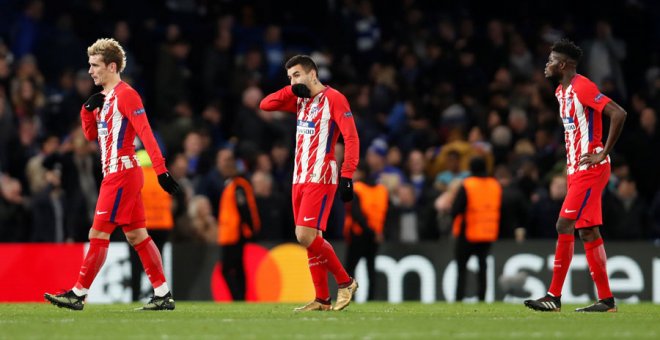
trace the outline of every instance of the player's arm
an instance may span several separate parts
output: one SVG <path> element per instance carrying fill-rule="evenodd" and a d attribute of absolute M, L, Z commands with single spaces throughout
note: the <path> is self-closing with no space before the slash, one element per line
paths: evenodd
<path fill-rule="evenodd" d="M 624 123 L 627 116 L 627 112 L 619 105 L 615 101 L 610 101 L 605 107 L 603 113 L 610 118 L 610 127 L 607 140 L 605 144 L 603 152 L 606 155 L 610 153 L 618 139 L 623 129 Z"/>
<path fill-rule="evenodd" d="M 581 155 L 579 165 L 591 165 L 598 164 L 604 160 L 612 150 L 618 139 L 622 131 L 627 114 L 625 110 L 616 103 L 606 96 L 602 94 L 592 82 L 581 84 L 577 92 L 578 98 L 583 104 L 597 111 L 604 112 L 602 113 L 610 118 L 610 127 L 607 140 L 602 151 L 595 154 L 585 154 Z"/>
<path fill-rule="evenodd" d="M 98 137 L 97 122 L 93 111 L 88 111 L 83 104 L 80 112 L 82 129 L 85 137 L 88 141 L 95 141 Z"/>
<path fill-rule="evenodd" d="M 165 160 L 156 141 L 147 118 L 145 110 L 139 95 L 134 91 L 125 91 L 119 101 L 119 110 L 129 121 L 135 130 L 151 159 L 152 166 L 158 177 L 159 184 L 165 191 L 171 195 L 181 192 L 181 188 L 168 171 L 165 164 Z"/>
<path fill-rule="evenodd" d="M 341 170 L 340 177 L 345 178 L 352 179 L 354 173 L 357 167 L 359 159 L 359 139 L 356 127 L 351 110 L 349 106 L 348 102 L 344 96 L 340 94 L 332 99 L 332 114 L 333 118 L 337 124 L 344 140 L 345 150 L 344 159 Z"/>
<path fill-rule="evenodd" d="M 270 94 L 263 99 L 260 103 L 260 109 L 266 111 L 284 111 L 293 113 L 297 112 L 297 97 L 293 93 L 290 85 Z"/>
<path fill-rule="evenodd" d="M 138 94 L 132 91 L 125 91 L 119 101 L 119 110 L 129 121 L 135 130 L 150 157 L 153 168 L 158 176 L 166 172 L 165 160 L 156 141 L 149 123 L 141 100 Z"/>
<path fill-rule="evenodd" d="M 91 95 L 81 108 L 80 114 L 81 116 L 81 122 L 84 135 L 87 140 L 92 141 L 96 140 L 98 137 L 98 129 L 95 114 L 94 116 L 94 111 L 101 108 L 103 105 L 105 98 L 104 94 L 99 92 Z"/>

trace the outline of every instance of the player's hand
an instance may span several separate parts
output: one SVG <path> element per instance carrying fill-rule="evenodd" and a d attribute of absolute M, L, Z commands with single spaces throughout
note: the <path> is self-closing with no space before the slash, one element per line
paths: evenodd
<path fill-rule="evenodd" d="M 352 200 L 353 198 L 353 184 L 352 179 L 344 177 L 341 177 L 339 183 L 339 187 L 340 197 L 343 202 L 348 202 Z"/>
<path fill-rule="evenodd" d="M 311 92 L 309 88 L 304 84 L 295 84 L 291 86 L 292 91 L 297 97 L 304 98 L 310 98 L 311 96 Z"/>
<path fill-rule="evenodd" d="M 158 181 L 160 186 L 167 192 L 171 195 L 178 194 L 181 190 L 181 189 L 179 185 L 170 174 L 169 172 L 166 172 L 159 175 L 158 176 Z"/>
<path fill-rule="evenodd" d="M 603 151 L 598 153 L 592 153 L 594 154 L 589 153 L 583 154 L 580 158 L 579 165 L 585 165 L 590 166 L 601 163 L 606 157 L 606 155 Z"/>
<path fill-rule="evenodd" d="M 102 107 L 105 99 L 105 95 L 103 93 L 99 92 L 94 94 L 88 98 L 84 105 L 85 110 L 91 112 L 98 108 Z"/>

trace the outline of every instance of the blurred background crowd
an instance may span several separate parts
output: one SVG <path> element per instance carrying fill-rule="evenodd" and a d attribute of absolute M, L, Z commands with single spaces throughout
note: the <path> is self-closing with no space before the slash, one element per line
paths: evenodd
<path fill-rule="evenodd" d="M 235 166 L 252 183 L 263 224 L 258 241 L 294 241 L 290 197 L 295 129 L 294 114 L 260 112 L 259 100 L 288 83 L 283 64 L 293 54 L 310 54 L 318 64 L 320 80 L 347 95 L 360 135 L 362 165 L 389 190 L 390 204 L 384 232 L 385 241 L 414 243 L 451 237 L 451 189 L 467 175 L 469 158 L 479 154 L 487 159 L 488 169 L 504 187 L 500 238 L 556 238 L 555 223 L 566 191 L 564 142 L 553 84 L 542 76 L 552 43 L 565 36 L 577 42 L 585 53 L 578 70 L 629 112 L 624 131 L 612 155 L 612 178 L 603 198 L 605 237 L 611 240 L 655 240 L 660 238 L 660 140 L 657 115 L 660 108 L 660 5 L 650 0 L 525 2 L 328 0 L 324 1 L 100 0 L 0 0 L 0 242 L 46 242 L 85 241 L 93 216 L 101 176 L 97 143 L 84 140 L 79 121 L 79 108 L 96 89 L 88 74 L 86 47 L 101 37 L 114 37 L 127 51 L 128 64 L 121 78 L 141 93 L 147 114 L 174 177 L 185 187 L 184 193 L 174 198 L 171 241 L 215 243 L 219 200 L 227 167 Z M 326 237 L 342 238 L 344 209 L 336 199 Z"/>

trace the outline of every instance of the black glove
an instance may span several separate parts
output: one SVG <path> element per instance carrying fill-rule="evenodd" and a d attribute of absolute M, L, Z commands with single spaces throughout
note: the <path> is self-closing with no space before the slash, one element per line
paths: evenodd
<path fill-rule="evenodd" d="M 94 94 L 88 98 L 84 105 L 85 110 L 89 111 L 93 111 L 97 108 L 101 108 L 103 105 L 105 99 L 105 95 L 100 92 Z"/>
<path fill-rule="evenodd" d="M 354 195 L 353 190 L 353 184 L 352 179 L 343 177 L 341 177 L 339 183 L 339 187 L 340 197 L 343 202 L 348 202 L 352 200 Z"/>
<path fill-rule="evenodd" d="M 304 98 L 309 98 L 311 97 L 311 93 L 309 88 L 304 84 L 296 84 L 291 86 L 292 91 L 297 97 Z"/>
<path fill-rule="evenodd" d="M 158 181 L 161 187 L 167 192 L 171 195 L 178 194 L 181 190 L 181 189 L 179 185 L 170 174 L 169 172 L 166 172 L 159 175 L 158 176 Z"/>

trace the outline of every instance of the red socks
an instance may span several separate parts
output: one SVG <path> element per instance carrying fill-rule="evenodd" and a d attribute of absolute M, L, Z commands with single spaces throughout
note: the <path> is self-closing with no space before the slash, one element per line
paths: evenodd
<path fill-rule="evenodd" d="M 109 240 L 93 238 L 90 241 L 90 245 L 80 270 L 78 279 L 74 287 L 80 289 L 89 289 L 95 277 L 104 263 L 107 253 L 109 245 Z"/>
<path fill-rule="evenodd" d="M 134 246 L 134 247 L 138 254 L 143 265 L 145 271 L 153 287 L 156 288 L 166 282 L 164 275 L 161 256 L 160 252 L 151 238 L 152 237 L 147 237 L 145 240 Z"/>
<path fill-rule="evenodd" d="M 561 296 L 562 289 L 572 258 L 574 251 L 574 240 L 575 238 L 573 234 L 559 234 L 556 246 L 552 281 L 548 292 L 554 296 L 557 297 Z"/>
<path fill-rule="evenodd" d="M 606 255 L 602 238 L 598 238 L 597 240 L 584 243 L 585 252 L 591 275 L 597 287 L 599 299 L 605 299 L 613 296 L 610 289 L 606 266 Z"/>
<path fill-rule="evenodd" d="M 317 236 L 308 248 L 308 253 L 316 257 L 316 262 L 325 263 L 325 268 L 332 273 L 338 285 L 349 283 L 351 280 L 335 253 L 333 247 L 324 239 L 320 236 Z M 310 265 L 310 270 L 313 277 L 313 281 L 322 280 L 321 277 L 314 278 L 315 272 Z"/>
<path fill-rule="evenodd" d="M 330 298 L 327 277 L 327 270 L 326 266 L 327 260 L 320 261 L 318 256 L 315 256 L 308 248 L 307 250 L 309 267 L 315 289 L 317 299 L 326 301 Z"/>

